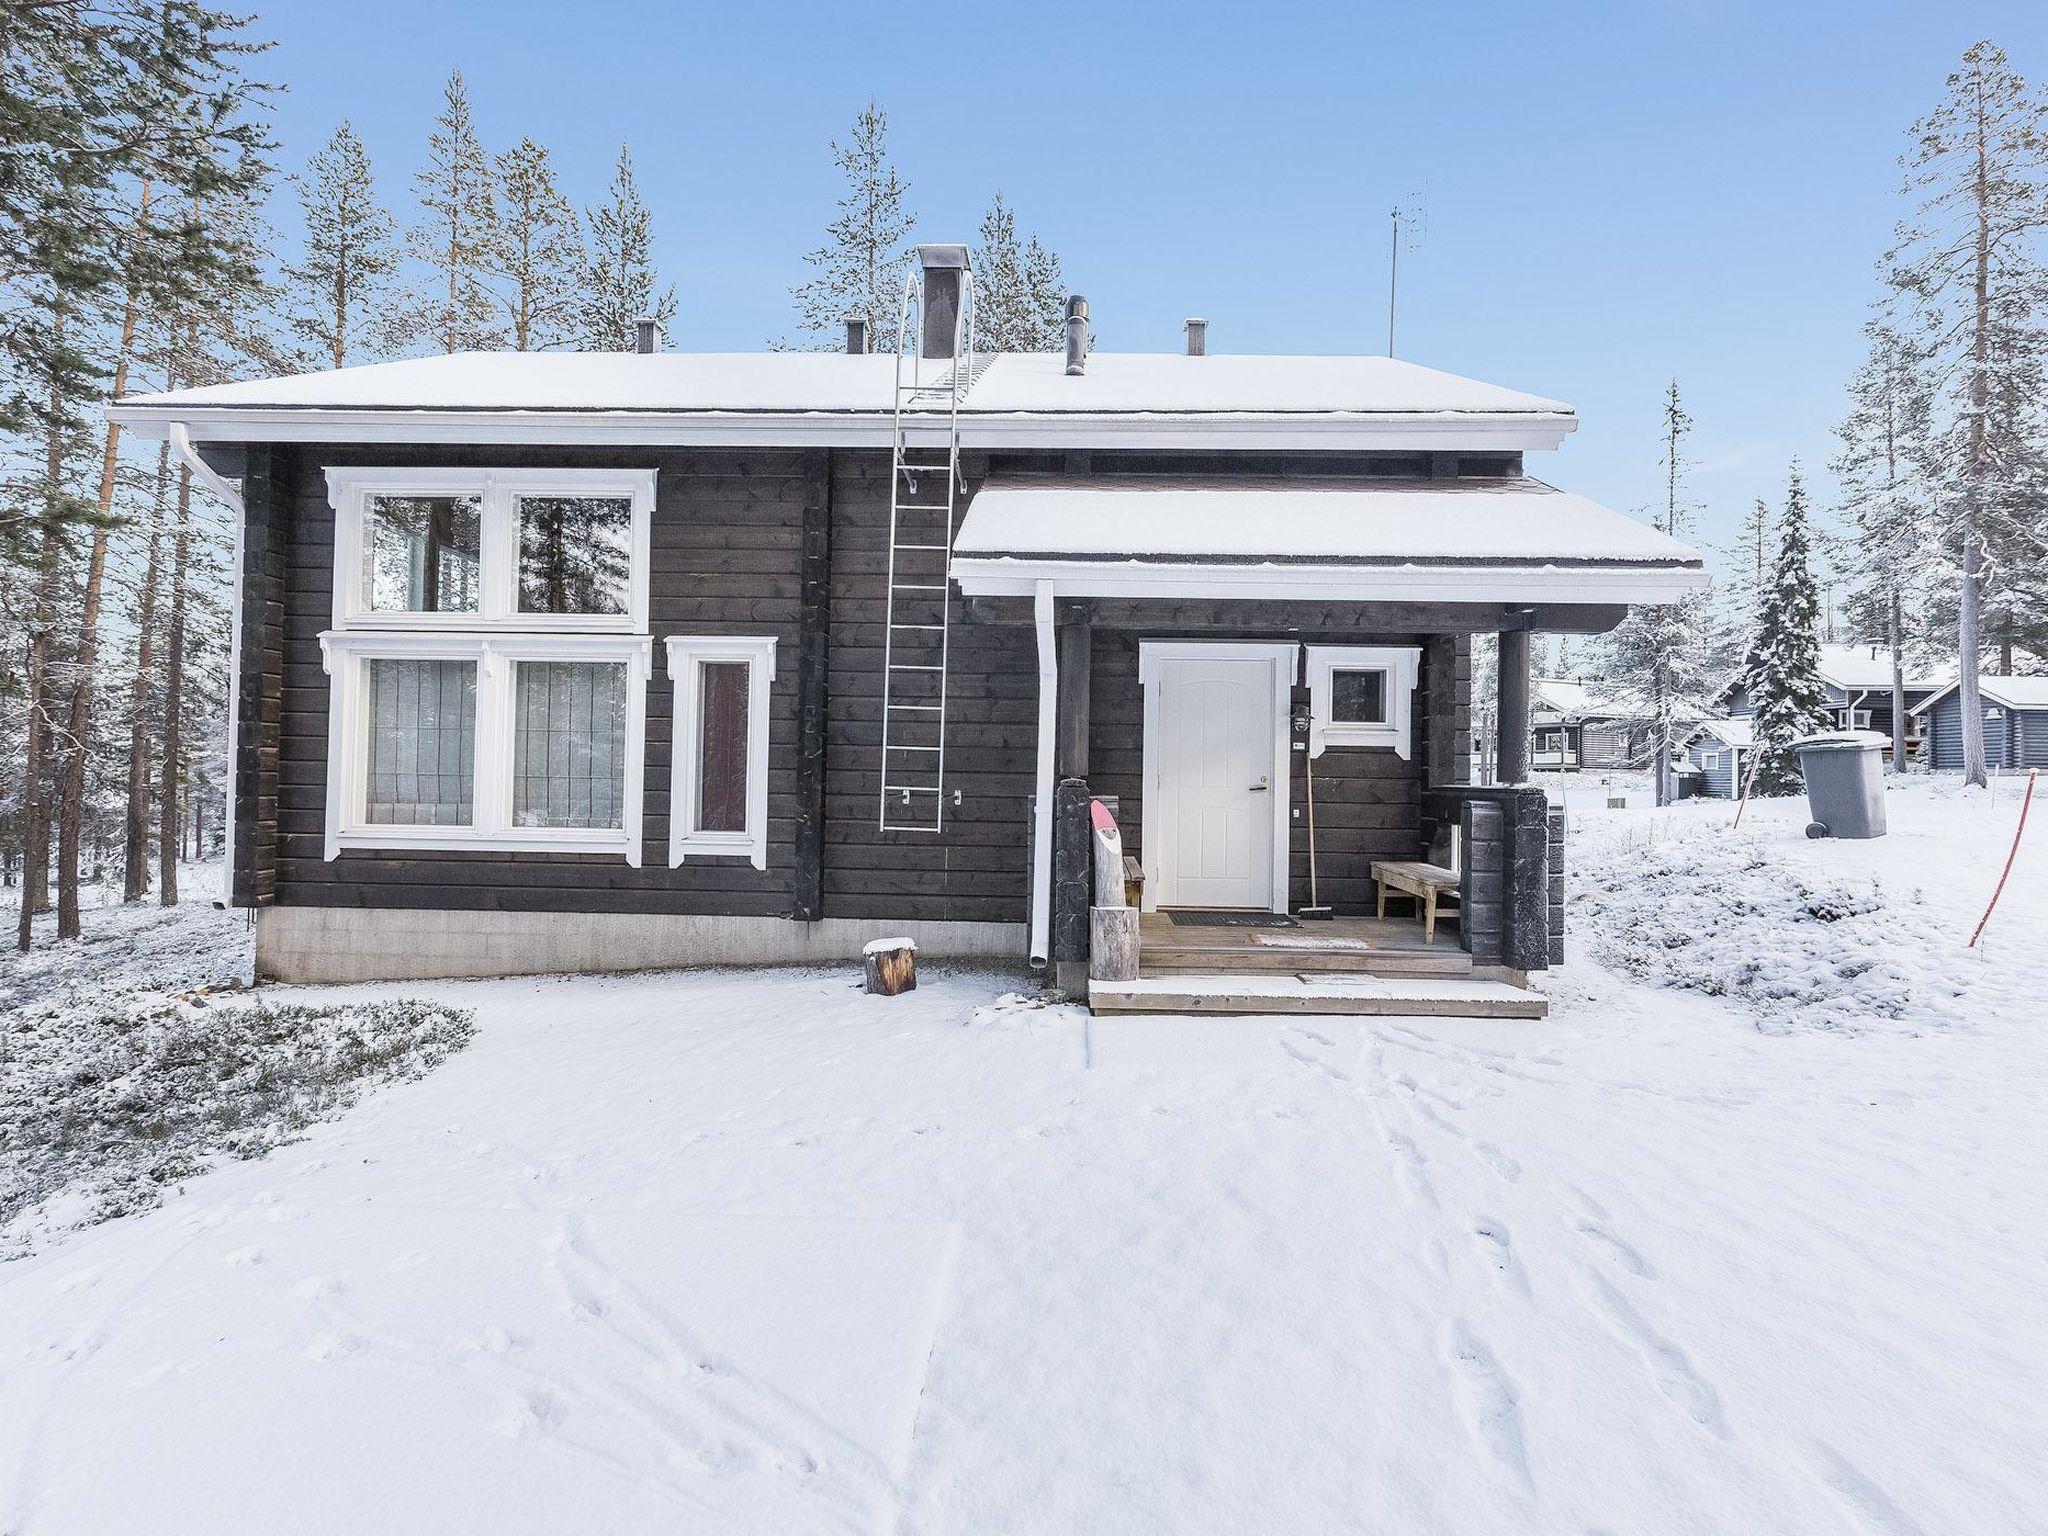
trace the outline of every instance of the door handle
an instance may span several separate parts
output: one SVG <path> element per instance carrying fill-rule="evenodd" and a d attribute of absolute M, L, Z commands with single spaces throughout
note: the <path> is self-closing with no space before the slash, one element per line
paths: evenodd
<path fill-rule="evenodd" d="M 1248 791 L 1253 793 L 1266 792 L 1269 788 L 1269 776 L 1262 776 L 1258 782 L 1250 786 Z"/>

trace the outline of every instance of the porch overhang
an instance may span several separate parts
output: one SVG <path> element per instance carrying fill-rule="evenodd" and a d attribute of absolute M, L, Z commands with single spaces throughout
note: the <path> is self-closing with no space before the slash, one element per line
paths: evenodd
<path fill-rule="evenodd" d="M 1652 604 L 1672 602 L 1706 586 L 1706 569 L 1696 551 L 1596 503 L 1528 478 L 1468 483 L 1337 480 L 1175 479 L 1131 476 L 1124 479 L 992 479 L 974 497 L 954 543 L 953 578 L 970 598 L 1029 595 L 1048 581 L 1054 597 L 1227 599 L 1335 602 L 1450 602 L 1473 604 Z"/>

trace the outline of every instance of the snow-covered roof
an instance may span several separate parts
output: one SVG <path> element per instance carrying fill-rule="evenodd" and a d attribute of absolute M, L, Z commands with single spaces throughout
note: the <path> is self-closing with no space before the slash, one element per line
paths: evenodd
<path fill-rule="evenodd" d="M 897 371 L 892 353 L 462 353 L 124 398 L 110 412 L 139 431 L 155 435 L 178 421 L 197 439 L 503 441 L 491 431 L 626 441 L 886 443 L 892 429 Z M 1207 442 L 1339 445 L 1347 438 L 1438 447 L 1551 448 L 1577 425 L 1572 407 L 1562 402 L 1386 357 L 1094 353 L 1080 376 L 1067 376 L 1060 354 L 1000 354 L 979 364 L 960 407 L 968 446 L 1017 445 L 1039 440 L 1086 448 L 1092 426 L 1106 445 L 1149 434 L 1198 446 Z M 949 365 L 927 363 L 925 380 L 942 377 Z"/>
<path fill-rule="evenodd" d="M 1641 523 L 1534 479 L 1444 481 L 1143 477 L 1018 477 L 990 480 L 975 495 L 955 541 L 955 575 L 967 592 L 1023 591 L 1040 576 L 1101 581 L 1106 573 L 1159 573 L 1158 586 L 1172 585 L 1171 571 L 1263 571 L 1346 572 L 1351 596 L 1444 588 L 1444 601 L 1663 602 L 1705 584 L 1698 553 Z"/>
<path fill-rule="evenodd" d="M 1891 653 L 1888 646 L 1825 644 L 1820 647 L 1819 674 L 1823 681 L 1847 692 L 1889 690 L 1892 685 Z M 1933 668 L 1908 664 L 1904 686 L 1910 690 L 1941 688 L 1954 677 L 1953 665 Z"/>
<path fill-rule="evenodd" d="M 1596 684 L 1583 678 L 1568 679 L 1538 678 L 1533 680 L 1531 701 L 1533 709 L 1571 718 L 1600 717 L 1603 713 L 1615 711 L 1616 706 L 1599 694 Z"/>
<path fill-rule="evenodd" d="M 1979 679 L 1979 691 L 1983 700 L 2009 709 L 2024 710 L 2048 709 L 2048 676 L 1986 676 Z M 1950 683 L 1912 709 L 1910 713 L 1921 714 L 1959 687 L 1959 683 Z"/>
<path fill-rule="evenodd" d="M 1711 737 L 1732 748 L 1749 750 L 1754 744 L 1753 720 L 1749 717 L 1732 717 L 1727 719 L 1702 722 L 1695 730 L 1693 738 Z"/>

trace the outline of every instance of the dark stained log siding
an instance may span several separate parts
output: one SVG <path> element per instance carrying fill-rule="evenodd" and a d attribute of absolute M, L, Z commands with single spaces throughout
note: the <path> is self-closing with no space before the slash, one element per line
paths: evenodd
<path fill-rule="evenodd" d="M 808 456 L 799 450 L 603 452 L 513 449 L 324 448 L 280 451 L 280 483 L 291 487 L 290 557 L 283 626 L 283 704 L 276 900 L 292 904 L 781 916 L 790 913 L 795 858 L 799 562 Z M 338 463 L 391 464 L 648 466 L 659 471 L 651 538 L 651 626 L 655 650 L 647 703 L 643 866 L 636 870 L 617 857 L 595 855 L 420 852 L 391 857 L 351 850 L 332 862 L 323 859 L 329 692 L 316 637 L 331 623 L 334 523 L 322 470 Z M 743 858 L 691 858 L 672 871 L 667 863 L 673 691 L 662 641 L 670 634 L 774 635 L 778 670 L 771 692 L 768 868 L 758 872 Z"/>

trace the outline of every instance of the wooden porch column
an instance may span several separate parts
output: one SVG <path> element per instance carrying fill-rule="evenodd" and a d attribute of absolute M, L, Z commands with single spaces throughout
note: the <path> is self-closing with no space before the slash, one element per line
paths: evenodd
<path fill-rule="evenodd" d="M 1498 638 L 1497 691 L 1497 773 L 1500 784 L 1519 785 L 1529 778 L 1530 758 L 1531 634 L 1527 626 L 1499 631 Z"/>
<path fill-rule="evenodd" d="M 1089 814 L 1088 763 L 1090 663 L 1092 636 L 1089 612 L 1083 603 L 1061 603 L 1056 612 L 1057 712 L 1054 740 L 1054 763 L 1056 783 L 1051 937 L 1054 987 L 1072 997 L 1084 996 L 1087 985 L 1093 840 Z"/>
<path fill-rule="evenodd" d="M 1089 702 L 1092 631 L 1090 615 L 1084 604 L 1062 604 L 1057 618 L 1058 710 L 1055 743 L 1055 775 L 1057 779 L 1087 778 L 1089 770 Z"/>

